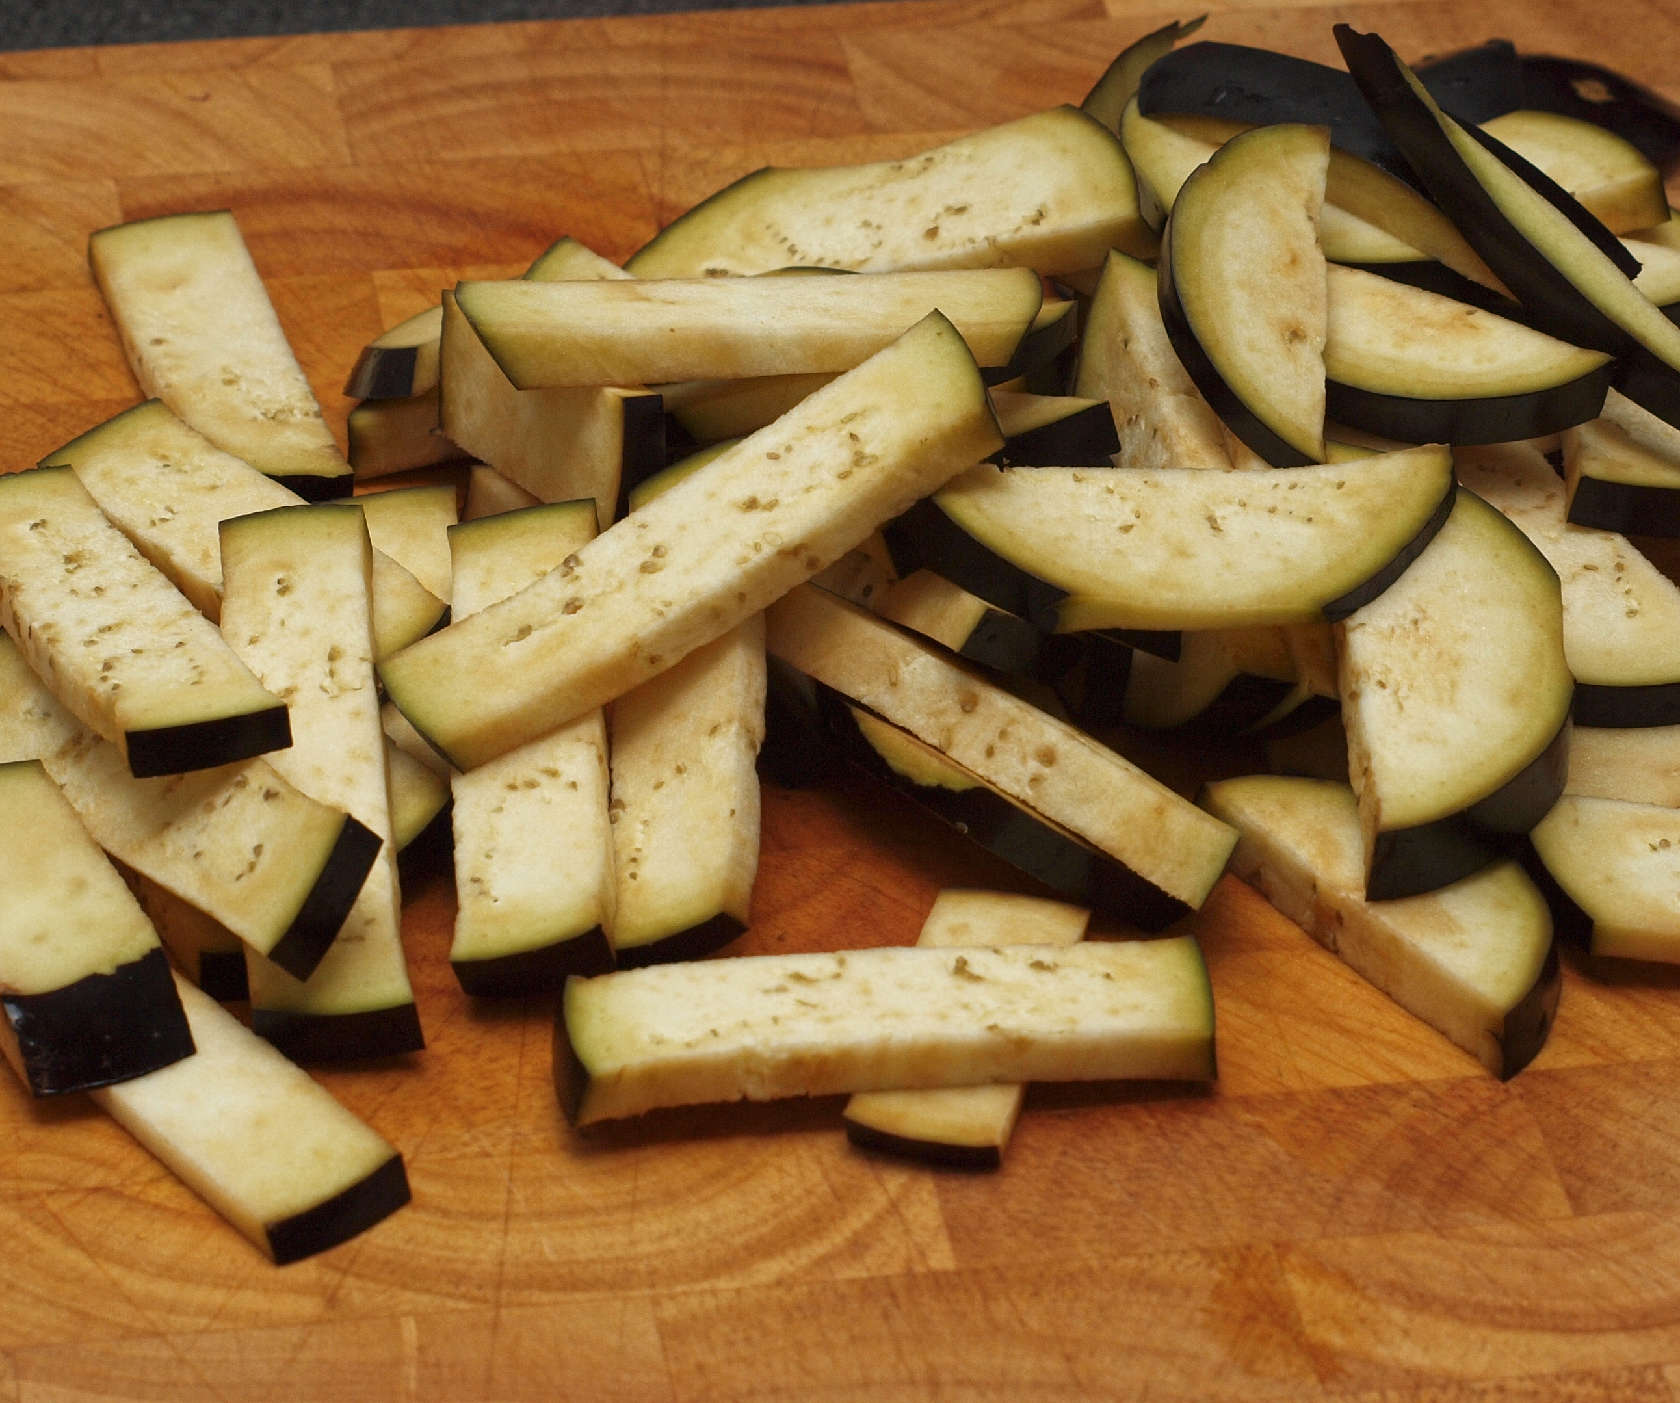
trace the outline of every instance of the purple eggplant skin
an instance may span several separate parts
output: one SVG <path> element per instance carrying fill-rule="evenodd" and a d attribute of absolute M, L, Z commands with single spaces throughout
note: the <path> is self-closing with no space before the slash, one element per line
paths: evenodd
<path fill-rule="evenodd" d="M 88 974 L 60 988 L 31 994 L 9 993 L 0 998 L 0 1009 L 10 1026 L 30 1093 L 40 1098 L 104 1086 L 138 1077 L 194 1054 L 194 1044 L 162 949 L 155 947 L 146 954 L 105 973 Z"/>
<path fill-rule="evenodd" d="M 401 1155 L 395 1153 L 371 1174 L 328 1200 L 266 1226 L 265 1234 L 271 1256 L 277 1265 L 287 1265 L 343 1243 L 382 1220 L 410 1201 L 411 1193 Z"/>
<path fill-rule="evenodd" d="M 1136 97 L 1142 115 L 1197 114 L 1258 125 L 1290 121 L 1329 127 L 1332 145 L 1368 161 L 1417 187 L 1419 178 L 1347 73 L 1330 66 L 1257 47 L 1201 40 L 1164 55 L 1145 72 Z M 1473 113 L 1462 119 L 1479 122 L 1522 106 L 1522 86 L 1510 45 L 1494 41 L 1441 62 L 1424 84 L 1448 111 Z"/>
<path fill-rule="evenodd" d="M 488 959 L 451 961 L 451 967 L 463 991 L 472 997 L 507 998 L 557 993 L 571 974 L 592 975 L 607 972 L 616 966 L 614 950 L 607 934 L 599 926 L 559 943 Z"/>
<path fill-rule="evenodd" d="M 307 979 L 336 936 L 363 885 L 383 842 L 378 835 L 350 815 L 346 815 L 334 848 L 286 933 L 267 953 L 268 958 L 297 979 Z"/>
<path fill-rule="evenodd" d="M 902 794 L 955 831 L 1064 899 L 1114 915 L 1146 933 L 1161 930 L 1190 911 L 1189 905 L 1169 895 L 1107 855 L 1065 831 L 1052 826 L 987 786 L 964 791 L 921 785 L 892 769 L 860 732 L 845 698 L 819 684 L 823 714 L 839 751 L 858 770 Z"/>
<path fill-rule="evenodd" d="M 1607 361 L 1601 367 L 1566 383 L 1547 386 L 1525 393 L 1465 400 L 1411 398 L 1383 393 L 1329 379 L 1326 385 L 1326 417 L 1331 421 L 1404 442 L 1468 445 L 1499 443 L 1542 436 L 1587 422 L 1599 414 L 1616 373 L 1615 361 Z"/>
<path fill-rule="evenodd" d="M 1002 1148 L 997 1145 L 966 1145 L 894 1134 L 842 1117 L 848 1142 L 859 1149 L 950 1169 L 994 1172 L 1002 1166 Z"/>
<path fill-rule="evenodd" d="M 1562 271 L 1538 254 L 1532 241 L 1505 216 L 1487 190 L 1460 158 L 1433 113 L 1407 81 L 1405 65 L 1379 36 L 1359 33 L 1342 23 L 1333 29 L 1351 74 L 1394 142 L 1416 170 L 1426 192 L 1456 224 L 1479 255 L 1522 303 L 1529 323 L 1563 340 L 1622 356 L 1637 348 L 1632 336 L 1597 309 Z M 1553 197 L 1553 201 L 1631 278 L 1639 266 L 1602 225 L 1570 200 L 1579 217 Z M 1475 138 L 1544 194 L 1551 193 L 1530 177 L 1533 167 L 1472 127 Z M 1605 241 L 1616 244 L 1621 254 L 1610 255 Z"/>
<path fill-rule="evenodd" d="M 283 702 L 258 710 L 186 723 L 126 732 L 124 739 L 130 771 L 135 778 L 153 778 L 221 766 L 290 747 L 292 742 L 289 714 Z"/>
<path fill-rule="evenodd" d="M 1099 401 L 1079 408 L 1069 414 L 1009 438 L 988 460 L 1005 467 L 1034 466 L 1109 467 L 1120 448 L 1118 432 L 1109 404 Z"/>
<path fill-rule="evenodd" d="M 1680 537 L 1680 490 L 1644 484 L 1616 482 L 1583 476 L 1578 481 L 1570 501 L 1568 518 L 1571 524 L 1626 535 L 1671 538 Z"/>
<path fill-rule="evenodd" d="M 1524 89 L 1523 106 L 1578 117 L 1610 130 L 1626 140 L 1666 173 L 1672 173 L 1680 158 L 1680 107 L 1639 83 L 1598 64 L 1570 58 L 1544 55 L 1523 55 L 1520 60 Z"/>
<path fill-rule="evenodd" d="M 377 1059 L 421 1051 L 425 1044 L 416 1007 L 410 1002 L 386 1008 L 336 1014 L 318 1014 L 305 1011 L 253 1008 L 251 1028 L 294 1062 L 311 1064 Z"/>
<path fill-rule="evenodd" d="M 1397 899 L 1437 890 L 1517 851 L 1527 834 L 1561 796 L 1567 772 L 1571 720 L 1567 717 L 1550 743 L 1531 762 L 1493 793 L 1467 809 L 1411 828 L 1388 831 L 1377 835 L 1365 892 L 1367 900 Z"/>
<path fill-rule="evenodd" d="M 1030 618 L 1029 607 L 1033 587 L 1043 583 L 963 531 L 931 498 L 923 498 L 883 528 L 883 536 L 894 571 L 901 579 L 919 569 L 931 570 L 1004 612 Z"/>

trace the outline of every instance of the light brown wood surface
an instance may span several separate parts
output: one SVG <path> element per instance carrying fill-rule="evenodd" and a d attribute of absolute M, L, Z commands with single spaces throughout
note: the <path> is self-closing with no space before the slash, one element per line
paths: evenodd
<path fill-rule="evenodd" d="M 414 1203 L 345 1247 L 277 1270 L 87 1103 L 32 1106 L 10 1078 L 0 1079 L 0 1399 L 447 1400 L 1332 1399 L 1347 1403 L 1680 1400 L 1680 975 L 1587 971 L 1571 957 L 1552 1042 L 1532 1067 L 1504 1086 L 1368 988 L 1229 877 L 1195 919 L 1217 986 L 1218 1088 L 1034 1090 L 1001 1173 L 940 1173 L 850 1151 L 833 1101 L 675 1113 L 581 1137 L 565 1128 L 552 1095 L 546 1006 L 473 1007 L 445 963 L 452 893 L 437 877 L 411 892 L 405 928 L 429 1047 L 415 1057 L 321 1076 L 404 1152 Z M 191 208 L 233 208 L 323 404 L 342 432 L 341 381 L 363 341 L 461 276 L 515 271 L 562 232 L 620 259 L 694 200 L 755 165 L 884 157 L 1082 94 L 1119 47 L 1150 27 L 1194 13 L 1095 0 L 911 0 L 882 4 L 0 55 L 0 466 L 22 467 L 137 397 L 83 260 L 89 231 L 122 219 Z M 831 793 L 769 790 L 749 952 L 911 941 L 941 884 L 1010 884 L 1005 870 L 928 831 L 910 810 L 856 786 Z M 1395 2 L 1344 7 L 1216 5 L 1205 35 L 1333 60 L 1332 20 L 1375 28 L 1411 57 L 1505 34 L 1529 50 L 1587 55 L 1680 97 L 1680 2 Z"/>

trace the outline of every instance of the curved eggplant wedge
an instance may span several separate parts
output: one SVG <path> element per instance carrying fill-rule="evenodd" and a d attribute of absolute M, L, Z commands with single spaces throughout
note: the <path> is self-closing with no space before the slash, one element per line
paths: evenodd
<path fill-rule="evenodd" d="M 1019 601 L 1014 608 L 1052 632 L 1115 629 L 1171 630 L 1306 622 L 1344 616 L 1379 594 L 1425 546 L 1452 505 L 1451 459 L 1441 446 L 1424 446 L 1344 464 L 1325 464 L 1275 473 L 1212 473 L 1197 469 L 970 469 L 933 497 L 929 512 L 946 517 L 967 539 L 971 572 L 961 583 L 995 603 L 1006 593 Z"/>
<path fill-rule="evenodd" d="M 1348 66 L 1433 197 L 1524 306 L 1531 323 L 1567 341 L 1611 352 L 1621 358 L 1616 388 L 1668 422 L 1680 422 L 1680 329 L 1630 281 L 1640 270 L 1625 246 L 1530 166 L 1481 132 L 1463 127 L 1434 103 L 1418 79 L 1382 40 L 1338 24 L 1335 32 Z"/>
<path fill-rule="evenodd" d="M 1464 450 L 1457 455 L 1460 480 L 1506 515 L 1546 557 L 1561 580 L 1565 653 L 1576 682 L 1573 710 L 1576 720 L 1588 726 L 1647 726 L 1680 723 L 1680 589 L 1621 535 L 1572 525 L 1565 518 L 1565 487 L 1538 451 L 1529 445 L 1511 444 Z"/>
<path fill-rule="evenodd" d="M 1167 223 L 1157 274 L 1162 319 L 1174 348 L 1199 389 L 1235 436 L 1274 466 L 1291 467 L 1323 461 L 1325 397 L 1323 351 L 1328 320 L 1325 261 L 1317 232 L 1330 154 L 1326 130 L 1295 124 L 1254 129 L 1232 138 L 1183 183 Z"/>
<path fill-rule="evenodd" d="M 1599 413 L 1616 369 L 1609 354 L 1574 346 L 1490 311 L 1358 269 L 1329 266 L 1329 329 L 1324 354 L 1328 418 L 1338 423 L 1404 442 L 1493 443 L 1536 437 L 1587 422 Z"/>
<path fill-rule="evenodd" d="M 1670 963 L 1680 962 L 1680 916 L 1673 896 L 1680 877 L 1680 809 L 1583 795 L 1566 795 L 1534 830 L 1530 841 L 1549 875 L 1590 926 L 1589 949 L 1593 955 Z"/>
<path fill-rule="evenodd" d="M 1391 589 L 1339 624 L 1340 692 L 1348 739 L 1349 767 L 1364 832 L 1367 900 L 1414 896 L 1449 884 L 1488 864 L 1507 835 L 1525 833 L 1542 817 L 1564 788 L 1572 678 L 1565 658 L 1562 596 L 1556 573 L 1526 536 L 1481 498 L 1460 487 L 1449 520 Z"/>

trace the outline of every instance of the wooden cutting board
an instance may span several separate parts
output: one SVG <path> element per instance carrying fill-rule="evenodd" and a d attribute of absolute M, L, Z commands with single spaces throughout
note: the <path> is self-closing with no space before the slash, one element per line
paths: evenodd
<path fill-rule="evenodd" d="M 469 1005 L 446 968 L 452 890 L 440 877 L 411 890 L 406 930 L 429 1047 L 421 1055 L 321 1078 L 404 1152 L 415 1201 L 347 1246 L 276 1270 L 87 1103 L 35 1106 L 0 1077 L 0 1399 L 441 1400 L 1328 1399 L 1396 1403 L 1559 1398 L 1674 1403 L 1680 1387 L 1680 974 L 1590 972 L 1571 959 L 1555 1034 L 1535 1065 L 1504 1086 L 1365 986 L 1230 878 L 1195 920 L 1216 984 L 1221 1077 L 1216 1090 L 1035 1090 L 1001 1173 L 934 1172 L 849 1150 L 832 1101 L 678 1113 L 580 1138 L 564 1126 L 551 1093 L 549 1010 Z M 0 466 L 21 467 L 134 400 L 136 392 L 84 266 L 87 233 L 117 220 L 193 208 L 233 208 L 323 404 L 342 430 L 342 378 L 364 341 L 462 276 L 514 272 L 562 232 L 620 259 L 693 201 L 756 165 L 882 158 L 1082 94 L 1121 45 L 1183 12 L 1085 0 L 911 0 L 895 3 L 0 55 Z M 762 872 L 744 952 L 909 942 L 940 885 L 1012 884 L 1006 870 L 929 831 L 908 808 L 859 788 L 766 794 Z M 1676 0 L 1493 0 L 1476 6 L 1395 0 L 1340 9 L 1215 3 L 1205 35 L 1333 60 L 1332 19 L 1378 29 L 1409 57 L 1506 34 L 1529 50 L 1587 55 L 1662 88 L 1680 63 Z"/>

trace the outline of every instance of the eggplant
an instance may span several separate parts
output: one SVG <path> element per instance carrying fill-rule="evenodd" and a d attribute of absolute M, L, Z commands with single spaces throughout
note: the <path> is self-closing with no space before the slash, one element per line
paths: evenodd
<path fill-rule="evenodd" d="M 149 1075 L 92 1092 L 93 1099 L 141 1144 L 277 1264 L 293 1262 L 340 1244 L 379 1222 L 410 1200 L 409 1188 L 401 1157 L 385 1139 L 348 1111 L 321 1086 L 199 990 L 178 979 L 178 993 L 197 1050 L 193 1055 Z"/>
<path fill-rule="evenodd" d="M 1365 899 L 1361 829 L 1357 803 L 1347 785 L 1323 780 L 1249 775 L 1206 785 L 1200 801 L 1241 832 L 1232 867 L 1280 911 L 1385 995 L 1440 1032 L 1501 1079 L 1512 1077 L 1537 1056 L 1554 1021 L 1562 982 L 1546 900 L 1515 861 L 1505 860 L 1438 891 L 1404 900 L 1375 902 Z"/>
<path fill-rule="evenodd" d="M 439 423 L 440 394 L 436 386 L 419 395 L 407 398 L 370 399 L 352 408 L 347 417 L 347 454 L 358 482 L 458 461 L 468 455 L 442 433 Z"/>
<path fill-rule="evenodd" d="M 1274 466 L 1291 467 L 1324 461 L 1325 374 L 1323 356 L 1328 316 L 1324 257 L 1317 232 L 1330 151 L 1323 129 L 1287 124 L 1256 128 L 1232 138 L 1184 181 L 1166 225 L 1157 280 L 1162 320 L 1177 355 L 1204 396 L 1235 436 Z"/>
<path fill-rule="evenodd" d="M 1074 380 L 1074 393 L 1108 401 L 1117 430 L 1116 463 L 1128 467 L 1200 467 L 1223 471 L 1233 466 L 1223 425 L 1181 363 L 1163 322 L 1155 269 L 1116 250 L 1108 256 L 1092 298 Z"/>
<path fill-rule="evenodd" d="M 622 694 L 745 619 L 864 541 L 890 515 L 996 449 L 1002 442 L 971 353 L 949 322 L 933 313 L 887 348 L 583 546 L 572 561 L 506 599 L 384 661 L 380 670 L 389 695 L 427 739 L 464 769 L 484 762 Z M 459 686 L 461 677 L 493 674 L 503 680 L 492 705 L 484 692 Z"/>
<path fill-rule="evenodd" d="M 0 552 L 6 560 L 6 580 L 0 595 L 0 621 L 65 706 L 93 730 L 120 748 L 136 779 L 219 767 L 289 746 L 292 736 L 288 705 L 259 681 L 206 618 L 109 520 L 69 466 L 48 466 L 0 477 Z"/>
<path fill-rule="evenodd" d="M 1223 868 L 1231 835 L 1222 825 L 1204 825 L 1192 807 L 1119 756 L 1072 727 L 966 669 L 947 652 L 808 584 L 786 595 L 769 609 L 767 645 L 773 655 L 938 749 L 948 759 L 1057 826 L 1071 831 L 1137 875 L 1138 885 L 1155 887 L 1162 911 L 1199 907 Z"/>
<path fill-rule="evenodd" d="M 944 272 L 910 272 L 793 278 L 736 277 L 656 280 L 506 281 L 460 283 L 454 292 L 454 303 L 512 383 L 519 388 L 647 384 L 704 377 L 731 378 L 794 372 L 837 372 L 852 368 L 893 341 L 906 328 L 938 307 L 956 328 L 981 366 L 1017 372 L 1010 363 L 1043 302 L 1041 281 L 1030 269 L 993 268 Z"/>
<path fill-rule="evenodd" d="M 1562 448 L 1568 502 L 1567 514 L 1570 524 L 1614 533 L 1669 537 L 1680 536 L 1680 431 L 1612 391 L 1600 417 L 1564 434 Z"/>
<path fill-rule="evenodd" d="M 962 950 L 884 946 L 835 952 L 765 955 L 616 972 L 568 984 L 555 1026 L 554 1064 L 557 1093 L 568 1119 L 579 1126 L 669 1106 L 843 1092 L 963 1086 L 994 1082 L 1136 1078 L 1203 1081 L 1214 1076 L 1213 1007 L 1205 966 L 1193 937 L 1081 943 L 1052 952 L 1039 945 Z"/>
<path fill-rule="evenodd" d="M 1673 899 L 1676 856 L 1680 851 L 1680 812 L 1667 806 L 1567 793 L 1530 834 L 1535 853 L 1567 902 L 1566 913 L 1575 923 L 1588 925 L 1588 950 L 1595 956 L 1669 963 L 1680 963 L 1680 922 Z"/>
<path fill-rule="evenodd" d="M 638 277 L 662 279 L 757 273 L 797 264 L 871 271 L 1011 265 L 1035 268 L 1050 276 L 1092 268 L 1116 245 L 1147 257 L 1154 238 L 1138 216 L 1131 172 L 1116 138 L 1098 119 L 1067 105 L 994 126 L 898 160 L 861 165 L 803 169 L 761 168 L 717 192 L 666 227 L 628 261 L 627 270 Z"/>
<path fill-rule="evenodd" d="M 1020 612 L 1050 633 L 1113 628 L 1164 630 L 1301 622 L 1343 616 L 1382 591 L 1426 545 L 1451 505 L 1451 462 L 1447 449 L 1437 446 L 1404 450 L 1352 464 L 1328 464 L 1273 473 L 1211 473 L 1197 469 L 972 468 L 934 495 L 932 507 L 972 539 L 974 564 L 988 563 L 996 588 L 960 581 L 995 604 L 1008 588 L 1021 602 Z"/>
<path fill-rule="evenodd" d="M 92 428 L 43 459 L 41 466 L 70 466 L 104 512 L 202 613 L 213 620 L 219 616 L 222 576 L 217 529 L 221 519 L 303 502 L 304 498 L 209 441 L 158 400 L 149 399 Z M 445 608 L 445 596 L 430 592 L 404 567 L 378 549 L 373 557 L 375 646 L 382 656 L 420 638 L 437 625 Z"/>
<path fill-rule="evenodd" d="M 609 810 L 608 739 L 603 714 L 597 709 L 468 773 L 451 775 L 457 905 L 449 957 L 459 984 L 469 995 L 506 997 L 557 992 L 569 975 L 602 973 L 616 964 L 611 932 L 614 905 L 613 836 Z M 454 581 L 453 609 L 457 618 L 470 618 L 556 567 L 596 535 L 595 504 L 588 498 L 504 513 L 452 528 L 449 535 Z"/>
<path fill-rule="evenodd" d="M 1671 422 L 1680 422 L 1680 330 L 1630 282 L 1639 269 L 1625 247 L 1562 193 L 1550 190 L 1521 159 L 1502 154 L 1490 137 L 1461 126 L 1435 106 L 1412 73 L 1379 38 L 1338 25 L 1335 31 L 1351 70 L 1398 144 L 1407 150 L 1431 194 L 1523 304 L 1533 324 L 1565 340 L 1611 352 L 1621 359 L 1615 387 L 1644 407 Z"/>
<path fill-rule="evenodd" d="M 1405 442 L 1475 444 L 1534 438 L 1592 420 L 1601 409 L 1617 367 L 1607 353 L 1579 348 L 1491 312 L 1364 271 L 1331 265 L 1329 272 L 1329 330 L 1324 353 L 1327 416 L 1337 423 Z"/>
<path fill-rule="evenodd" d="M 1566 658 L 1576 682 L 1572 713 L 1582 725 L 1605 727 L 1665 725 L 1680 722 L 1680 589 L 1621 535 L 1570 524 L 1565 517 L 1566 488 L 1533 446 L 1512 443 L 1459 452 L 1459 479 L 1494 505 L 1523 531 L 1553 566 L 1561 581 Z"/>
<path fill-rule="evenodd" d="M 291 349 L 232 213 L 223 210 L 159 216 L 100 229 L 89 238 L 88 260 L 143 394 L 158 398 L 211 441 L 308 500 L 348 496 L 354 483 L 351 467 L 340 454 L 309 383 Z"/>
<path fill-rule="evenodd" d="M 856 1146 L 939 1164 L 968 1168 L 997 1169 L 1020 1110 L 1025 1088 L 1019 1083 L 923 1090 L 862 1092 L 849 1097 L 842 1115 L 848 1140 Z M 1051 949 L 1068 947 L 1083 938 L 1091 912 L 1069 904 L 1009 893 L 947 889 L 938 893 L 916 943 L 931 948 L 1019 945 L 1041 945 Z"/>
<path fill-rule="evenodd" d="M 989 605 L 983 600 L 931 571 L 919 570 L 891 584 L 874 607 L 881 616 L 932 639 L 970 661 L 1005 675 L 1034 675 L 1045 644 L 1044 634 L 1026 620 Z"/>
<path fill-rule="evenodd" d="M 431 306 L 403 320 L 376 337 L 361 351 L 343 387 L 343 395 L 358 400 L 406 400 L 422 396 L 437 387 L 439 371 L 438 343 L 441 330 L 441 306 Z"/>
<path fill-rule="evenodd" d="M 0 1049 L 34 1096 L 53 1096 L 132 1079 L 192 1054 L 193 1042 L 158 936 L 126 884 L 82 826 L 75 813 L 36 759 L 0 764 L 0 817 L 10 833 L 11 858 L 0 875 Z"/>
<path fill-rule="evenodd" d="M 380 849 L 338 935 L 306 979 L 299 979 L 269 960 L 250 956 L 247 970 L 254 1027 L 297 1060 L 384 1056 L 424 1045 L 402 944 L 399 888 L 379 701 L 374 678 L 371 612 L 371 547 L 362 508 L 351 503 L 284 507 L 223 522 L 220 531 L 224 578 L 222 623 L 231 642 L 260 678 L 290 696 L 296 720 L 293 747 L 274 756 L 274 768 L 304 792 L 345 809 L 380 840 Z"/>
<path fill-rule="evenodd" d="M 1563 791 L 1573 680 L 1565 658 L 1562 597 L 1556 573 L 1526 536 L 1480 497 L 1460 487 L 1451 515 L 1428 546 L 1389 589 L 1338 624 L 1342 714 L 1348 737 L 1349 765 L 1365 837 L 1365 897 L 1376 900 L 1418 895 L 1450 884 L 1493 862 L 1506 838 L 1528 832 Z"/>

